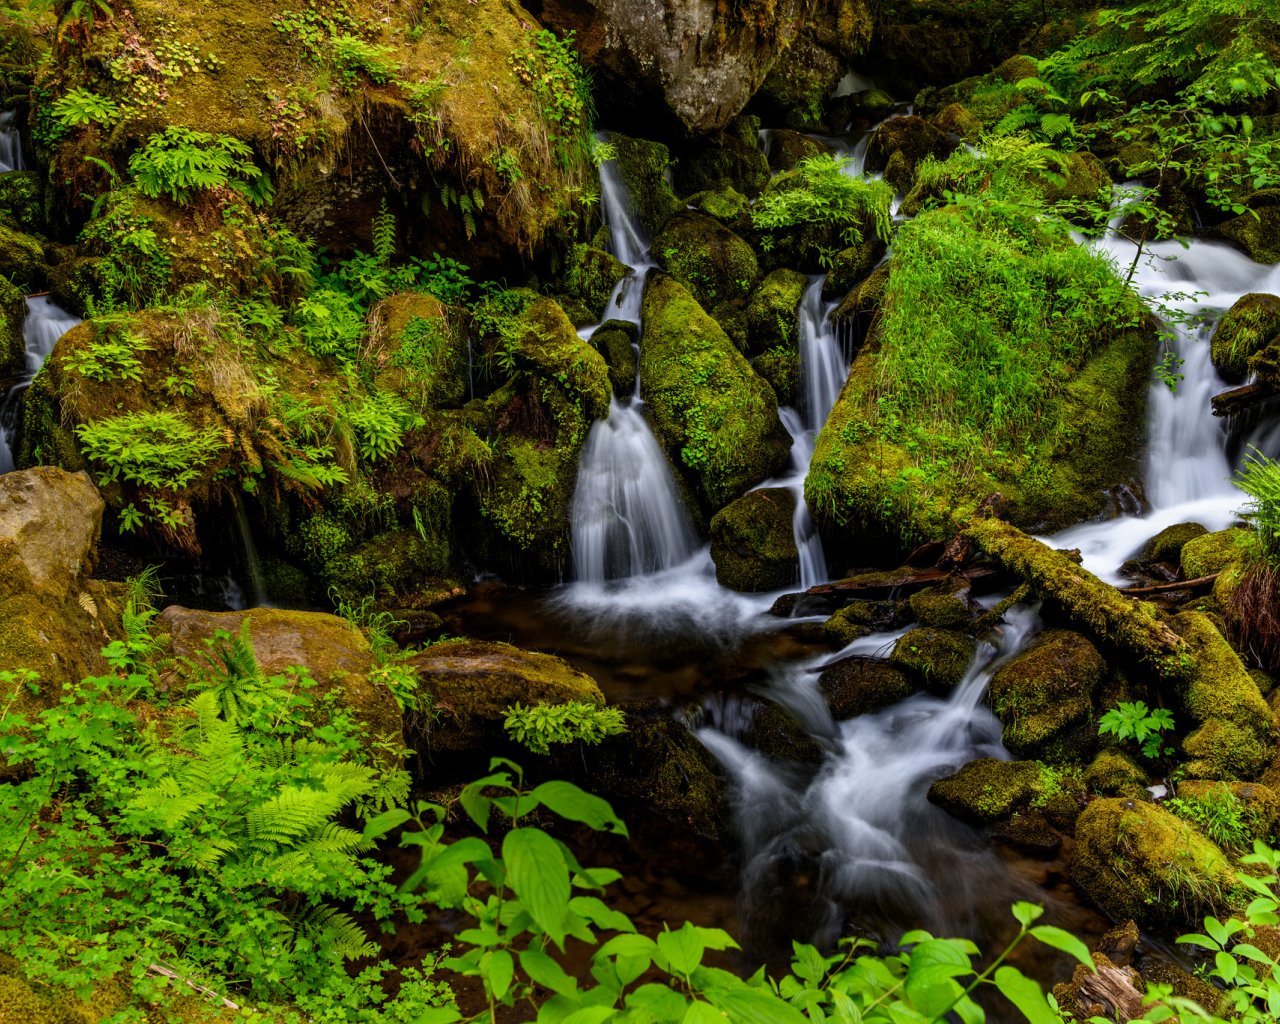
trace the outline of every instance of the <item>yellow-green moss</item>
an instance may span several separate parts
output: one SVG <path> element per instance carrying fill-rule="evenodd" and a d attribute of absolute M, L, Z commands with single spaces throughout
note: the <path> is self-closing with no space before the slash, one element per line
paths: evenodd
<path fill-rule="evenodd" d="M 710 217 L 690 211 L 682 211 L 669 218 L 660 232 L 654 238 L 649 250 L 656 261 L 691 292 L 707 312 L 723 301 L 745 299 L 760 270 L 755 253 L 743 239 Z"/>
<path fill-rule="evenodd" d="M 795 405 L 798 399 L 800 382 L 800 357 L 798 352 L 786 350 L 773 350 L 754 357 L 751 364 L 756 373 L 772 387 L 779 405 Z"/>
<path fill-rule="evenodd" d="M 1184 546 L 1181 553 L 1183 573 L 1187 579 L 1200 578 L 1218 572 L 1241 557 L 1242 551 L 1241 545 L 1247 538 L 1248 532 L 1237 527 L 1192 538 Z"/>
<path fill-rule="evenodd" d="M 996 672 L 989 686 L 995 712 L 1003 724 L 1003 742 L 1012 754 L 1023 757 L 1041 754 L 1070 727 L 1088 720 L 1093 713 L 1093 696 L 1106 671 L 1106 664 L 1092 643 L 1080 634 L 1065 630 L 1048 630 Z"/>
<path fill-rule="evenodd" d="M 798 343 L 798 309 L 809 283 L 807 276 L 791 270 L 779 269 L 769 274 L 752 293 L 746 312 L 748 339 L 751 351 L 758 353 L 774 348 L 795 349 Z"/>
<path fill-rule="evenodd" d="M 972 612 L 971 595 L 972 589 L 969 582 L 960 577 L 946 579 L 940 584 L 917 591 L 909 599 L 910 609 L 916 621 L 923 626 L 958 627 L 965 625 L 970 621 Z"/>
<path fill-rule="evenodd" d="M 1231 800 L 1239 807 L 1241 822 L 1249 839 L 1257 839 L 1266 842 L 1270 840 L 1280 812 L 1280 793 L 1263 784 L 1238 782 L 1231 783 L 1211 780 L 1189 779 L 1177 784 L 1177 797 L 1182 800 L 1198 801 Z"/>
<path fill-rule="evenodd" d="M 1101 750 L 1083 773 L 1083 781 L 1091 791 L 1106 795 L 1134 796 L 1145 799 L 1148 777 L 1129 756 L 1113 748 Z"/>
<path fill-rule="evenodd" d="M 1231 219 L 1211 229 L 1206 234 L 1229 242 L 1245 252 L 1255 261 L 1262 264 L 1280 263 L 1280 208 L 1267 206 Z"/>
<path fill-rule="evenodd" d="M 784 488 L 766 488 L 749 492 L 717 512 L 710 522 L 711 556 L 716 568 L 716 580 L 723 586 L 742 592 L 763 592 L 782 589 L 798 581 L 799 557 L 794 539 L 793 519 L 796 501 L 792 492 Z"/>
<path fill-rule="evenodd" d="M 931 688 L 946 690 L 955 686 L 965 674 L 973 660 L 976 648 L 974 642 L 964 634 L 954 630 L 929 627 L 909 631 L 898 640 L 890 657 L 890 664 L 906 670 L 919 677 Z"/>
<path fill-rule="evenodd" d="M 1280 297 L 1266 293 L 1249 293 L 1237 300 L 1219 322 L 1211 339 L 1212 357 L 1215 367 L 1223 378 L 1231 382 L 1242 382 L 1248 374 L 1248 358 L 1263 349 L 1280 331 Z"/>
<path fill-rule="evenodd" d="M 619 169 L 637 218 L 649 237 L 656 235 L 668 218 L 683 207 L 667 182 L 666 174 L 670 161 L 670 153 L 666 146 L 656 142 L 633 138 L 615 132 L 610 134 L 610 141 L 616 149 Z"/>
<path fill-rule="evenodd" d="M 985 825 L 1014 813 L 1026 810 L 1042 803 L 1047 795 L 1044 769 L 1034 761 L 1005 761 L 992 758 L 982 758 L 967 763 L 955 774 L 936 781 L 929 788 L 928 799 L 954 816 L 972 823 Z"/>
<path fill-rule="evenodd" d="M 573 246 L 570 252 L 564 277 L 564 287 L 568 295 L 583 301 L 591 317 L 586 323 L 598 323 L 608 315 L 606 305 L 613 289 L 621 279 L 630 272 L 626 266 L 610 254 L 583 244 Z"/>
<path fill-rule="evenodd" d="M 1146 542 L 1139 555 L 1139 560 L 1147 563 L 1168 562 L 1176 565 L 1180 563 L 1182 551 L 1188 542 L 1209 532 L 1199 523 L 1185 523 L 1168 527 Z"/>

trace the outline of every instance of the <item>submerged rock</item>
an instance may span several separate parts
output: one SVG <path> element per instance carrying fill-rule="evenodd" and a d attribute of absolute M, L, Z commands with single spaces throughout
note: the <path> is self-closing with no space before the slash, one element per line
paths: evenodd
<path fill-rule="evenodd" d="M 904 669 L 923 680 L 928 688 L 945 692 L 955 686 L 963 678 L 974 658 L 976 646 L 970 638 L 955 630 L 935 628 L 923 628 L 909 631 L 897 641 L 890 658 L 890 664 Z"/>
<path fill-rule="evenodd" d="M 788 489 L 775 487 L 752 491 L 718 511 L 710 522 L 711 557 L 716 567 L 716 580 L 720 585 L 742 592 L 764 592 L 782 589 L 796 582 L 799 574 L 799 557 L 794 538 L 793 521 L 795 506 L 795 495 Z"/>
<path fill-rule="evenodd" d="M 1072 878 L 1097 905 L 1115 920 L 1133 919 L 1142 927 L 1166 927 L 1177 923 L 1197 925 L 1203 913 L 1220 913 L 1238 903 L 1244 893 L 1223 851 L 1185 822 L 1157 806 L 1132 799 L 1101 799 L 1092 801 L 1076 821 L 1076 845 L 1071 867 Z"/>
<path fill-rule="evenodd" d="M 1212 361 L 1223 379 L 1233 383 L 1242 383 L 1249 374 L 1248 359 L 1261 351 L 1280 334 L 1280 297 L 1267 293 L 1249 293 L 1237 300 L 1219 322 L 1211 339 Z"/>

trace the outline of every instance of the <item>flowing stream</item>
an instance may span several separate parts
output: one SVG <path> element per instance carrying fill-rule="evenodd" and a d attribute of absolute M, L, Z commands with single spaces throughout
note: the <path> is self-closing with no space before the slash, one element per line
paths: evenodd
<path fill-rule="evenodd" d="M 20 421 L 23 394 L 63 333 L 82 321 L 56 306 L 47 296 L 34 296 L 27 299 L 28 312 L 23 325 L 25 353 L 25 365 L 19 379 L 6 392 L 0 402 L 0 474 L 7 473 L 15 469 L 13 454 L 11 449 Z"/>
<path fill-rule="evenodd" d="M 26 167 L 23 161 L 20 135 L 16 126 L 16 115 L 14 111 L 0 112 L 0 173 L 22 170 Z"/>

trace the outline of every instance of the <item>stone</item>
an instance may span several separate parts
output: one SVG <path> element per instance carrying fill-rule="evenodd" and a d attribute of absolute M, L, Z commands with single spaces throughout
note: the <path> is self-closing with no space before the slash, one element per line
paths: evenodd
<path fill-rule="evenodd" d="M 992 758 L 981 758 L 969 762 L 953 775 L 935 781 L 929 788 L 928 800 L 959 819 L 978 825 L 986 825 L 1015 813 L 1034 808 L 1044 801 L 1045 793 L 1044 777 L 1042 767 L 1034 761 L 1005 761 Z"/>
<path fill-rule="evenodd" d="M 740 592 L 766 592 L 780 590 L 797 582 L 799 577 L 799 556 L 794 537 L 793 520 L 795 508 L 795 494 L 786 488 L 765 488 L 752 491 L 718 511 L 710 522 L 711 557 L 716 567 L 716 580 L 721 585 Z"/>
<path fill-rule="evenodd" d="M 833 663 L 825 668 L 819 677 L 819 686 L 826 699 L 833 719 L 840 721 L 876 712 L 899 703 L 916 692 L 917 687 L 913 677 L 904 671 L 893 666 L 886 659 L 852 656 Z"/>
<path fill-rule="evenodd" d="M 0 475 L 0 545 L 11 549 L 18 563 L 27 571 L 34 588 L 63 596 L 81 578 L 92 572 L 105 504 L 86 472 L 68 473 L 55 467 L 38 467 Z"/>
<path fill-rule="evenodd" d="M 748 345 L 752 353 L 760 354 L 774 348 L 796 349 L 798 345 L 799 318 L 798 311 L 809 283 L 808 276 L 792 270 L 778 269 L 767 275 L 752 293 L 746 311 Z"/>
<path fill-rule="evenodd" d="M 1211 339 L 1211 351 L 1214 365 L 1224 380 L 1233 383 L 1243 383 L 1249 373 L 1248 359 L 1260 352 L 1280 334 L 1280 296 L 1264 293 L 1249 293 L 1237 300 L 1217 324 Z"/>
<path fill-rule="evenodd" d="M 923 680 L 930 690 L 947 691 L 954 687 L 964 676 L 973 660 L 976 648 L 974 642 L 962 633 L 953 630 L 930 627 L 910 630 L 898 640 L 890 657 L 890 664 L 904 669 Z"/>
<path fill-rule="evenodd" d="M 1184 576 L 1188 579 L 1202 578 L 1218 572 L 1241 557 L 1242 551 L 1241 545 L 1247 538 L 1247 532 L 1239 528 L 1232 528 L 1226 530 L 1203 534 L 1189 540 L 1181 549 L 1181 560 Z"/>
<path fill-rule="evenodd" d="M 1180 563 L 1183 548 L 1188 542 L 1209 532 L 1199 523 L 1185 523 L 1167 527 L 1145 543 L 1138 557 L 1138 561 L 1144 563 L 1171 562 Z"/>
<path fill-rule="evenodd" d="M 922 626 L 955 627 L 966 625 L 972 617 L 972 585 L 961 577 L 954 577 L 938 584 L 915 592 L 909 598 L 910 609 L 916 621 Z"/>
<path fill-rule="evenodd" d="M 760 272 L 757 257 L 748 243 L 713 218 L 690 210 L 673 215 L 651 242 L 650 251 L 657 262 L 692 293 L 707 312 L 724 300 L 745 299 Z"/>

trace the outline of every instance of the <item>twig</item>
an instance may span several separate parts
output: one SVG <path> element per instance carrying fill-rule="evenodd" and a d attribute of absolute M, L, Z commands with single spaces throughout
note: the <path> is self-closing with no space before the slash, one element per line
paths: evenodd
<path fill-rule="evenodd" d="M 1217 579 L 1221 572 L 1194 579 L 1140 588 L 1116 588 L 1121 594 L 1130 595 L 1154 593 L 1188 588 L 1205 585 L 1211 583 Z"/>
<path fill-rule="evenodd" d="M 239 1005 L 221 996 L 213 990 L 198 984 L 186 977 L 180 975 L 171 969 L 161 964 L 151 963 L 147 969 L 148 973 L 154 973 L 181 982 L 200 994 L 218 999 L 224 1007 L 234 1010 L 240 1009 Z"/>

